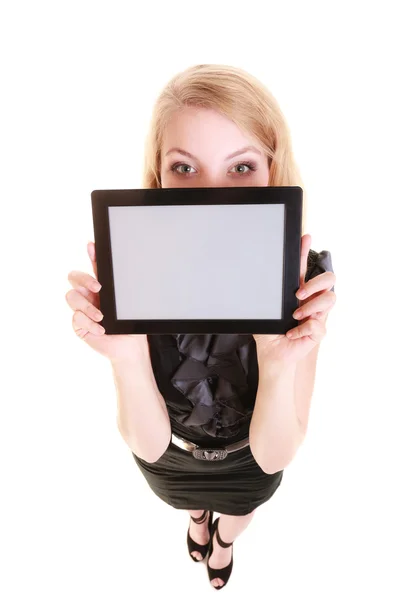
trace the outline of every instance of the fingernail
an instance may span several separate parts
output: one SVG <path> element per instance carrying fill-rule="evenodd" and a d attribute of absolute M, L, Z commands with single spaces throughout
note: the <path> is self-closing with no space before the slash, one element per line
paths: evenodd
<path fill-rule="evenodd" d="M 101 289 L 102 286 L 101 285 L 99 282 L 93 282 L 92 281 L 91 286 L 92 291 L 97 292 Z"/>
<path fill-rule="evenodd" d="M 301 299 L 305 297 L 306 295 L 306 291 L 304 290 L 299 290 L 296 295 L 297 295 L 297 297 Z"/>
<path fill-rule="evenodd" d="M 297 310 L 293 313 L 293 317 L 296 318 L 301 318 L 302 314 L 303 314 L 302 311 L 297 311 Z"/>

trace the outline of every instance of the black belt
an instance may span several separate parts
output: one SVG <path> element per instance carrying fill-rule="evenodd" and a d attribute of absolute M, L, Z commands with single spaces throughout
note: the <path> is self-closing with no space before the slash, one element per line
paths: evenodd
<path fill-rule="evenodd" d="M 195 459 L 212 461 L 225 459 L 229 452 L 230 453 L 242 449 L 249 445 L 249 438 L 245 438 L 245 439 L 230 445 L 224 448 L 215 449 L 209 448 L 201 448 L 194 443 L 179 437 L 172 433 L 171 442 L 182 449 L 192 453 Z"/>

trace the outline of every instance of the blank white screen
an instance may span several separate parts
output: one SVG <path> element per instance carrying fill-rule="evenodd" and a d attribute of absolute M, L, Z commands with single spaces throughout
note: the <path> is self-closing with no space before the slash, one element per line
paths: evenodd
<path fill-rule="evenodd" d="M 239 319 L 282 319 L 284 233 L 284 204 L 231 205 L 109 206 L 110 234 L 117 320 Z"/>

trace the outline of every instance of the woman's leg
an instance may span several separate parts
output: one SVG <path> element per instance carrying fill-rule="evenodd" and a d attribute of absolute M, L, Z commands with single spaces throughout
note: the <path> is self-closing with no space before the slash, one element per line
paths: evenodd
<path fill-rule="evenodd" d="M 223 542 L 230 543 L 234 541 L 247 527 L 253 518 L 255 510 L 248 514 L 243 516 L 234 516 L 221 514 L 218 526 L 218 531 Z M 216 534 L 214 534 L 213 541 L 213 552 L 209 560 L 209 566 L 215 569 L 221 569 L 225 567 L 230 563 L 232 555 L 232 545 L 228 548 L 222 548 L 217 541 Z M 218 587 L 225 583 L 219 578 L 214 578 L 211 583 L 215 586 Z"/>
<path fill-rule="evenodd" d="M 208 511 L 205 516 L 204 522 L 197 524 L 190 518 L 190 526 L 189 533 L 191 538 L 200 545 L 204 545 L 208 543 L 209 539 L 209 535 L 208 526 L 209 522 L 210 512 Z M 198 519 L 204 512 L 204 510 L 190 510 L 189 513 L 192 517 Z M 202 560 L 202 557 L 200 553 L 196 551 L 192 551 L 191 555 L 199 560 Z"/>

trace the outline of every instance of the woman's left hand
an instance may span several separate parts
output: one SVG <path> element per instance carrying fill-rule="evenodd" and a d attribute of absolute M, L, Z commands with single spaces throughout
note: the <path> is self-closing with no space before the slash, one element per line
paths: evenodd
<path fill-rule="evenodd" d="M 305 278 L 307 271 L 307 260 L 311 245 L 311 238 L 310 234 L 304 234 L 301 241 L 300 286 L 296 293 L 296 297 L 300 298 L 299 292 L 306 291 L 305 297 L 300 300 L 300 306 L 293 314 L 294 318 L 299 319 L 301 324 L 282 335 L 272 335 L 258 334 L 253 336 L 256 342 L 258 357 L 269 361 L 288 363 L 296 362 L 306 356 L 324 337 L 326 333 L 325 322 L 328 314 L 336 302 L 336 292 L 330 291 L 336 280 L 335 274 L 329 270 L 305 282 Z"/>

